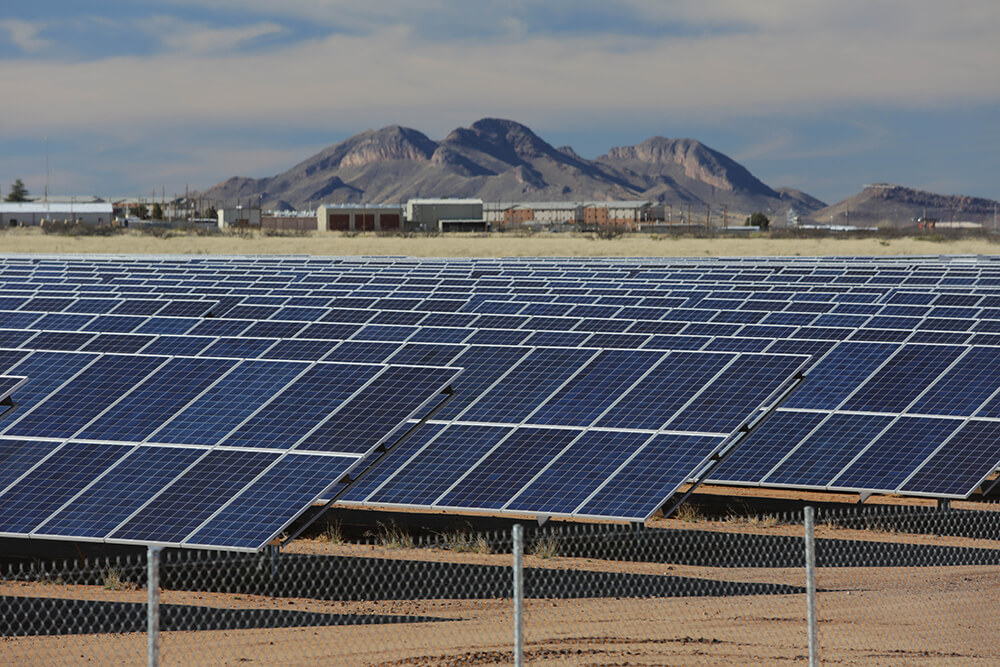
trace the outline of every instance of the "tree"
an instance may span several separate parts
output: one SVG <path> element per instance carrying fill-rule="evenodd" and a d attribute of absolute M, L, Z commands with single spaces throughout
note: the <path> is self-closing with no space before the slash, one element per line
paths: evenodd
<path fill-rule="evenodd" d="M 133 217 L 143 219 L 148 219 L 148 210 L 145 204 L 134 204 L 129 206 L 128 212 L 130 217 Z"/>
<path fill-rule="evenodd" d="M 28 201 L 28 197 L 29 193 L 22 180 L 20 178 L 15 180 L 11 187 L 9 195 L 4 200 L 8 202 L 23 202 Z"/>
<path fill-rule="evenodd" d="M 770 220 L 763 212 L 755 212 L 746 218 L 745 223 L 746 226 L 756 226 L 761 230 L 767 230 L 769 227 Z"/>
<path fill-rule="evenodd" d="M 210 206 L 205 212 L 203 217 L 207 219 L 218 219 L 218 211 L 214 206 Z"/>
<path fill-rule="evenodd" d="M 152 207 L 151 217 L 155 220 L 163 220 L 163 211 L 160 203 L 154 203 Z"/>

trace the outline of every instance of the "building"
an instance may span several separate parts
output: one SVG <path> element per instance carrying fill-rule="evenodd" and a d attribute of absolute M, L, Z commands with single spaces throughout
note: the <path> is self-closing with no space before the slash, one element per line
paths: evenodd
<path fill-rule="evenodd" d="M 113 205 L 109 202 L 92 202 L 58 201 L 48 200 L 29 202 L 0 202 L 0 225 L 5 227 L 18 226 L 39 225 L 44 221 L 53 221 L 89 224 L 110 224 L 113 219 Z"/>
<path fill-rule="evenodd" d="M 240 227 L 261 228 L 262 213 L 260 208 L 242 207 L 236 207 L 234 208 L 226 208 L 218 210 L 218 225 L 220 229 L 224 229 L 232 227 Z"/>
<path fill-rule="evenodd" d="M 343 231 L 356 232 L 389 232 L 399 230 L 403 223 L 403 206 L 398 204 L 325 204 L 318 207 L 317 212 L 317 229 L 321 232 Z"/>
<path fill-rule="evenodd" d="M 583 228 L 590 228 L 607 225 L 617 225 L 632 229 L 637 228 L 640 223 L 654 220 L 654 214 L 653 203 L 643 200 L 625 200 L 621 201 L 598 201 L 586 202 L 583 206 Z"/>
<path fill-rule="evenodd" d="M 484 204 L 482 199 L 443 199 L 409 199 L 406 204 L 406 221 L 409 226 L 422 229 L 436 229 L 443 232 L 450 231 L 483 231 L 488 227 L 484 215 Z"/>
<path fill-rule="evenodd" d="M 316 213 L 309 211 L 265 211 L 261 218 L 261 229 L 275 231 L 316 231 L 318 222 Z"/>
<path fill-rule="evenodd" d="M 511 207 L 504 211 L 504 224 L 511 225 L 518 225 L 528 223 L 534 223 L 540 226 L 575 224 L 582 221 L 584 204 L 580 202 L 562 201 L 551 201 L 547 202 L 533 202 L 518 204 Z"/>

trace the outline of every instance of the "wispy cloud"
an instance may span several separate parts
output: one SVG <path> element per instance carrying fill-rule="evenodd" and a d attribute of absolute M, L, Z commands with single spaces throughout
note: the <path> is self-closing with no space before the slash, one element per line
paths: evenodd
<path fill-rule="evenodd" d="M 50 40 L 38 37 L 44 25 L 36 23 L 31 23 L 16 19 L 1 19 L 0 24 L 0 30 L 7 33 L 11 42 L 28 55 L 42 51 L 51 44 Z"/>
<path fill-rule="evenodd" d="M 284 32 L 284 27 L 271 21 L 240 26 L 216 28 L 200 22 L 186 21 L 171 16 L 159 15 L 153 17 L 136 20 L 136 25 L 151 38 L 159 42 L 168 50 L 186 54 L 205 55 L 229 53 L 253 44 L 262 38 L 275 36 Z"/>

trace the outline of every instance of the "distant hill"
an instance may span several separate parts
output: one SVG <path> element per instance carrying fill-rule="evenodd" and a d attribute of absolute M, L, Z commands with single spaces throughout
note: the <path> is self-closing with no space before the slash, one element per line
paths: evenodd
<path fill-rule="evenodd" d="M 634 146 L 615 147 L 595 160 L 582 159 L 570 146 L 555 148 L 524 125 L 509 120 L 484 118 L 465 128 L 456 129 L 437 142 L 416 130 L 396 125 L 362 133 L 327 148 L 279 175 L 258 179 L 234 177 L 199 193 L 200 197 L 231 204 L 260 197 L 264 209 L 312 208 L 323 203 L 393 203 L 416 197 L 479 197 L 488 202 L 646 199 L 676 206 L 728 206 L 733 214 L 762 210 L 784 211 L 793 205 L 801 215 L 823 207 L 824 203 L 800 191 L 769 187 L 732 159 L 695 140 L 654 137 Z"/>
<path fill-rule="evenodd" d="M 809 222 L 820 224 L 830 224 L 862 226 L 911 226 L 917 219 L 925 217 L 944 222 L 952 221 L 992 224 L 994 213 L 1000 205 L 999 201 L 959 195 L 943 195 L 892 184 L 879 183 L 867 186 L 859 193 L 830 206 L 818 209 L 806 216 Z"/>

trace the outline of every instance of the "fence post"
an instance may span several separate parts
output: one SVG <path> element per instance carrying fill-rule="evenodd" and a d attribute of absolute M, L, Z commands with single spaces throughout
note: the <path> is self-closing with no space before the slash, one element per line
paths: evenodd
<path fill-rule="evenodd" d="M 147 580 L 148 600 L 147 623 L 148 644 L 147 655 L 149 667 L 157 667 L 159 660 L 159 627 L 160 613 L 159 606 L 160 572 L 160 556 L 162 547 L 149 545 L 148 549 L 147 562 Z"/>
<path fill-rule="evenodd" d="M 813 506 L 806 506 L 804 510 L 805 544 L 806 576 L 807 610 L 809 667 L 816 667 L 818 663 L 818 642 L 816 604 L 816 579 L 815 528 L 815 512 Z"/>
<path fill-rule="evenodd" d="M 523 537 L 524 533 L 522 524 L 515 524 L 512 531 L 513 541 L 513 603 L 514 625 L 514 638 L 513 661 L 515 667 L 524 667 L 524 620 L 523 597 Z"/>

